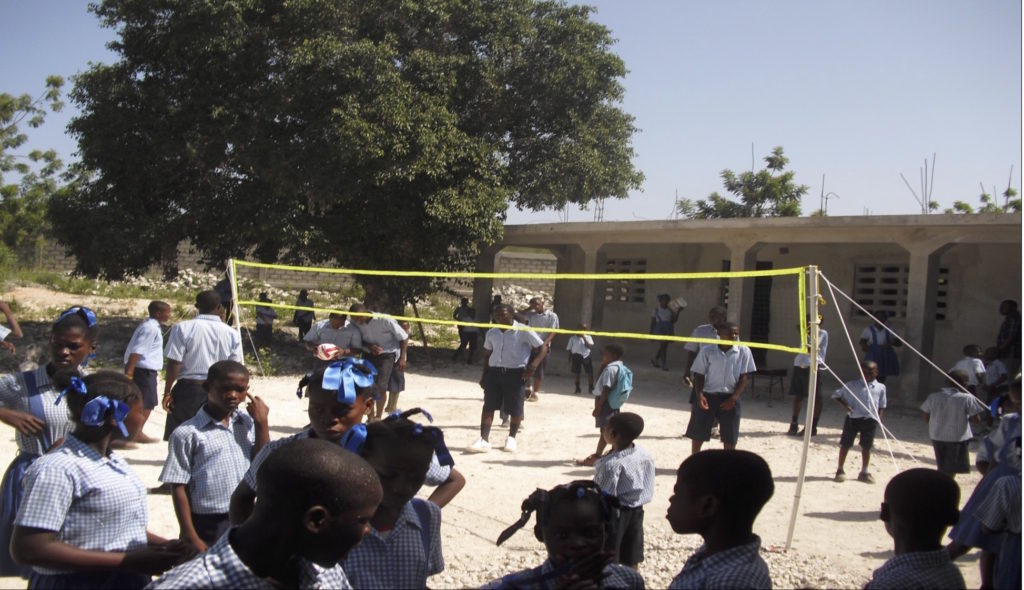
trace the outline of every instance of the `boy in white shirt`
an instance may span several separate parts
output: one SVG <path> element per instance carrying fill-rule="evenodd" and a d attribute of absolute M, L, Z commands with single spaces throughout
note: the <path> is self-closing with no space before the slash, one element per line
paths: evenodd
<path fill-rule="evenodd" d="M 982 359 L 982 351 L 981 347 L 975 344 L 969 344 L 963 347 L 962 351 L 965 357 L 957 361 L 949 371 L 951 373 L 958 370 L 963 371 L 967 374 L 968 378 L 967 390 L 972 393 L 977 393 L 978 387 L 985 383 L 986 375 L 986 369 Z"/>
<path fill-rule="evenodd" d="M 862 468 L 857 480 L 867 483 L 876 483 L 868 468 L 875 433 L 887 402 L 885 385 L 878 381 L 878 365 L 872 360 L 863 360 L 860 364 L 863 377 L 847 382 L 831 396 L 844 408 L 846 415 L 840 441 L 840 448 L 837 472 L 834 479 L 838 483 L 846 480 L 844 465 L 847 455 L 855 439 L 859 433 L 862 453 Z"/>
<path fill-rule="evenodd" d="M 594 384 L 594 373 L 592 361 L 590 355 L 594 342 L 589 334 L 575 335 L 570 337 L 566 348 L 571 369 L 574 379 L 574 394 L 580 394 L 580 376 L 582 370 L 586 373 L 588 380 L 588 391 L 592 391 Z M 585 323 L 580 323 L 577 328 L 580 332 L 589 329 Z"/>

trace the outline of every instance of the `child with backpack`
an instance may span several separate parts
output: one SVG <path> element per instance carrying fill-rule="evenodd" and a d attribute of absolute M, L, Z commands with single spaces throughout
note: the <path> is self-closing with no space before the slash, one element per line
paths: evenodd
<path fill-rule="evenodd" d="M 600 431 L 614 415 L 618 414 L 620 410 L 632 391 L 632 372 L 621 360 L 625 353 L 623 345 L 610 343 L 603 347 L 601 372 L 592 392 L 595 399 L 594 409 L 592 415 L 595 419 L 595 425 L 599 430 L 599 438 L 595 453 L 582 460 L 577 460 L 577 464 L 583 466 L 593 466 L 602 455 L 607 443 Z"/>

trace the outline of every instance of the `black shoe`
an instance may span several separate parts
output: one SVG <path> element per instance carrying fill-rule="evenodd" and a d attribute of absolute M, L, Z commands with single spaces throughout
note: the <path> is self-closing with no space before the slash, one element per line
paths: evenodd
<path fill-rule="evenodd" d="M 797 436 L 798 434 L 798 428 L 797 424 L 793 423 L 791 423 L 789 429 L 786 434 L 792 436 Z"/>

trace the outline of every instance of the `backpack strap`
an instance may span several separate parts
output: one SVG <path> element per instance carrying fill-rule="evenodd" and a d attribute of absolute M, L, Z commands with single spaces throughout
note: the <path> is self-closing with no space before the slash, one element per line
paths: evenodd
<path fill-rule="evenodd" d="M 43 406 L 43 402 L 36 377 L 36 370 L 22 372 L 22 376 L 25 382 L 28 394 L 28 402 L 31 413 L 37 418 L 44 422 L 44 426 L 39 435 L 43 443 L 44 449 L 49 449 L 52 445 L 51 438 L 46 424 L 46 418 Z"/>

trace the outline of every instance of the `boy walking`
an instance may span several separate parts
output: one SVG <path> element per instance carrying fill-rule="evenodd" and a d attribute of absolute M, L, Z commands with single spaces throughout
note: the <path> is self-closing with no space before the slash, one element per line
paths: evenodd
<path fill-rule="evenodd" d="M 738 440 L 740 421 L 740 406 L 739 399 L 748 384 L 749 375 L 757 370 L 749 348 L 731 343 L 739 340 L 739 326 L 727 321 L 717 327 L 718 338 L 724 342 L 718 345 L 706 345 L 702 347 L 693 364 L 692 371 L 696 399 L 685 434 L 691 441 L 692 454 L 699 453 L 704 442 L 710 441 L 713 423 L 718 419 L 721 429 L 721 439 L 725 449 L 735 449 Z"/>
<path fill-rule="evenodd" d="M 938 471 L 953 478 L 958 473 L 970 473 L 970 468 L 968 444 L 973 435 L 968 422 L 977 420 L 976 416 L 988 412 L 988 407 L 974 396 L 954 387 L 945 387 L 928 396 L 920 408 L 924 413 L 924 418 L 929 427 L 929 437 L 932 442 Z M 962 370 L 953 370 L 948 375 L 962 388 L 967 388 L 968 374 Z"/>
<path fill-rule="evenodd" d="M 580 394 L 580 372 L 585 372 L 588 379 L 588 391 L 592 391 L 594 386 L 594 372 L 591 356 L 591 350 L 594 344 L 593 340 L 589 334 L 570 336 L 566 349 L 568 352 L 571 371 L 574 377 L 574 394 Z M 583 331 L 587 330 L 587 326 L 584 322 L 577 325 L 577 330 Z"/>
<path fill-rule="evenodd" d="M 636 569 L 643 560 L 644 535 L 643 530 L 644 510 L 643 506 L 651 501 L 654 493 L 655 467 L 653 459 L 647 451 L 634 443 L 644 429 L 644 422 L 641 416 L 629 412 L 613 415 L 602 430 L 602 436 L 612 448 L 611 452 L 597 460 L 594 466 L 596 471 L 594 481 L 604 492 L 617 497 L 620 503 L 619 517 L 607 539 L 606 550 L 615 552 L 615 562 Z"/>
<path fill-rule="evenodd" d="M 164 364 L 163 351 L 163 338 L 161 326 L 169 321 L 172 307 L 164 301 L 151 301 L 148 307 L 149 317 L 137 327 L 126 348 L 124 357 L 125 375 L 132 379 L 142 392 L 143 406 L 143 421 L 134 440 L 144 444 L 158 441 L 146 435 L 142 430 L 152 411 L 159 403 L 157 387 L 157 377 Z"/>
<path fill-rule="evenodd" d="M 862 468 L 857 480 L 867 483 L 876 483 L 868 469 L 875 433 L 887 403 L 885 385 L 877 381 L 878 373 L 878 366 L 874 361 L 865 360 L 860 363 L 863 378 L 847 382 L 833 394 L 832 398 L 844 408 L 846 415 L 840 440 L 840 448 L 837 473 L 833 479 L 838 483 L 846 480 L 844 465 L 848 452 L 859 433 L 862 456 Z"/>

